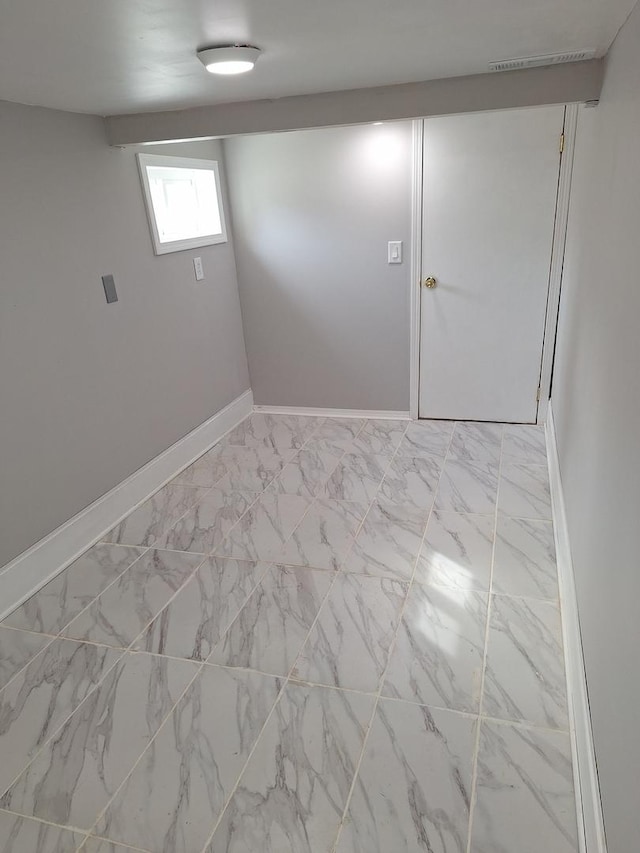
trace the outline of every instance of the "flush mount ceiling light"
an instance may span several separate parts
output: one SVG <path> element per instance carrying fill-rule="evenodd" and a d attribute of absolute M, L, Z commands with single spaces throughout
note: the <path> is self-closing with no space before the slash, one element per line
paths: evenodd
<path fill-rule="evenodd" d="M 225 75 L 232 75 L 245 73 L 253 69 L 260 53 L 258 48 L 247 45 L 233 45 L 227 46 L 214 47 L 197 51 L 197 56 L 210 73 Z"/>

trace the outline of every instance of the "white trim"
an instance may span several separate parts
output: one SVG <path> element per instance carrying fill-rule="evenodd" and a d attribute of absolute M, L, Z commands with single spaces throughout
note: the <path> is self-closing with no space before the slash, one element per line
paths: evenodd
<path fill-rule="evenodd" d="M 137 153 L 137 160 L 154 253 L 160 255 L 199 248 L 212 245 L 228 242 L 225 216 L 224 203 L 218 161 L 214 160 L 199 159 L 161 155 Z M 161 240 L 149 182 L 147 167 L 162 167 L 192 169 L 213 172 L 221 229 L 218 233 L 163 242 Z"/>
<path fill-rule="evenodd" d="M 540 398 L 537 416 L 537 423 L 545 423 L 550 394 L 558 317 L 562 276 L 568 223 L 571 185 L 578 114 L 578 104 L 570 104 L 565 107 L 564 132 L 564 150 L 561 157 L 559 175 L 551 261 L 540 378 Z"/>
<path fill-rule="evenodd" d="M 273 414 L 284 414 L 304 416 L 379 419 L 395 419 L 406 420 L 411 419 L 411 414 L 407 411 L 373 410 L 340 409 L 336 408 L 297 407 L 281 406 L 272 406 L 254 405 L 253 410 L 258 413 Z"/>
<path fill-rule="evenodd" d="M 549 403 L 546 433 L 557 561 L 559 578 L 565 661 L 567 677 L 569 713 L 580 853 L 606 853 L 606 844 L 598 778 L 592 732 L 574 575 L 560 471 L 552 407 Z"/>
<path fill-rule="evenodd" d="M 418 419 L 419 403 L 419 364 L 420 342 L 420 315 L 422 252 L 423 181 L 423 154 L 424 120 L 420 119 L 412 121 L 412 200 L 410 290 L 409 298 L 410 302 L 410 414 L 413 419 Z"/>
<path fill-rule="evenodd" d="M 0 620 L 61 571 L 134 509 L 216 443 L 230 430 L 251 413 L 253 406 L 253 392 L 249 389 L 212 417 L 196 428 L 48 535 L 0 569 L 0 600 L 3 604 Z"/>

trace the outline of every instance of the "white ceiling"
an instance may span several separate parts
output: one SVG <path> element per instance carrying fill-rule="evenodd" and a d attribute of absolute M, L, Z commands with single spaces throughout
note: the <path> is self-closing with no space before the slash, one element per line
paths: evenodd
<path fill-rule="evenodd" d="M 106 114 L 145 111 L 424 80 L 486 71 L 489 60 L 590 48 L 604 54 L 636 0 L 4 0 L 0 5 L 0 99 L 83 112 Z M 194 55 L 197 47 L 231 42 L 253 43 L 265 51 L 253 73 L 235 78 L 219 78 L 208 74 Z"/>

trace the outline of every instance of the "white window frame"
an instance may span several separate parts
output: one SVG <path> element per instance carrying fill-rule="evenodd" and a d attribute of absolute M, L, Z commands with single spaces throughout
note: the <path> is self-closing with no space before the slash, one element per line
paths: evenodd
<path fill-rule="evenodd" d="M 147 215 L 155 254 L 159 255 L 192 249 L 210 245 L 220 244 L 228 241 L 218 162 L 214 160 L 199 159 L 139 153 L 137 159 Z M 177 240 L 161 243 L 155 215 L 146 166 L 197 169 L 213 172 L 214 176 L 221 227 L 221 233 Z"/>

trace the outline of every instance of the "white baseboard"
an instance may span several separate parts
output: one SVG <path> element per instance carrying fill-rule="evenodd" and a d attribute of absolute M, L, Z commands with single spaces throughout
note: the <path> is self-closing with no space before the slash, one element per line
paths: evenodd
<path fill-rule="evenodd" d="M 546 432 L 555 535 L 562 615 L 565 662 L 567 676 L 570 725 L 580 853 L 606 853 L 606 842 L 591 723 L 574 575 L 567 524 L 566 512 L 562 488 L 552 407 L 550 402 L 547 415 Z"/>
<path fill-rule="evenodd" d="M 9 613 L 96 542 L 135 508 L 216 443 L 253 410 L 253 393 L 249 389 L 215 415 L 196 428 L 48 535 L 0 569 L 0 620 Z"/>
<path fill-rule="evenodd" d="M 411 420 L 411 415 L 409 411 L 367 410 L 322 408 L 305 407 L 271 406 L 255 405 L 253 411 L 268 414 L 285 414 L 305 416 L 379 419 L 394 419 Z"/>

